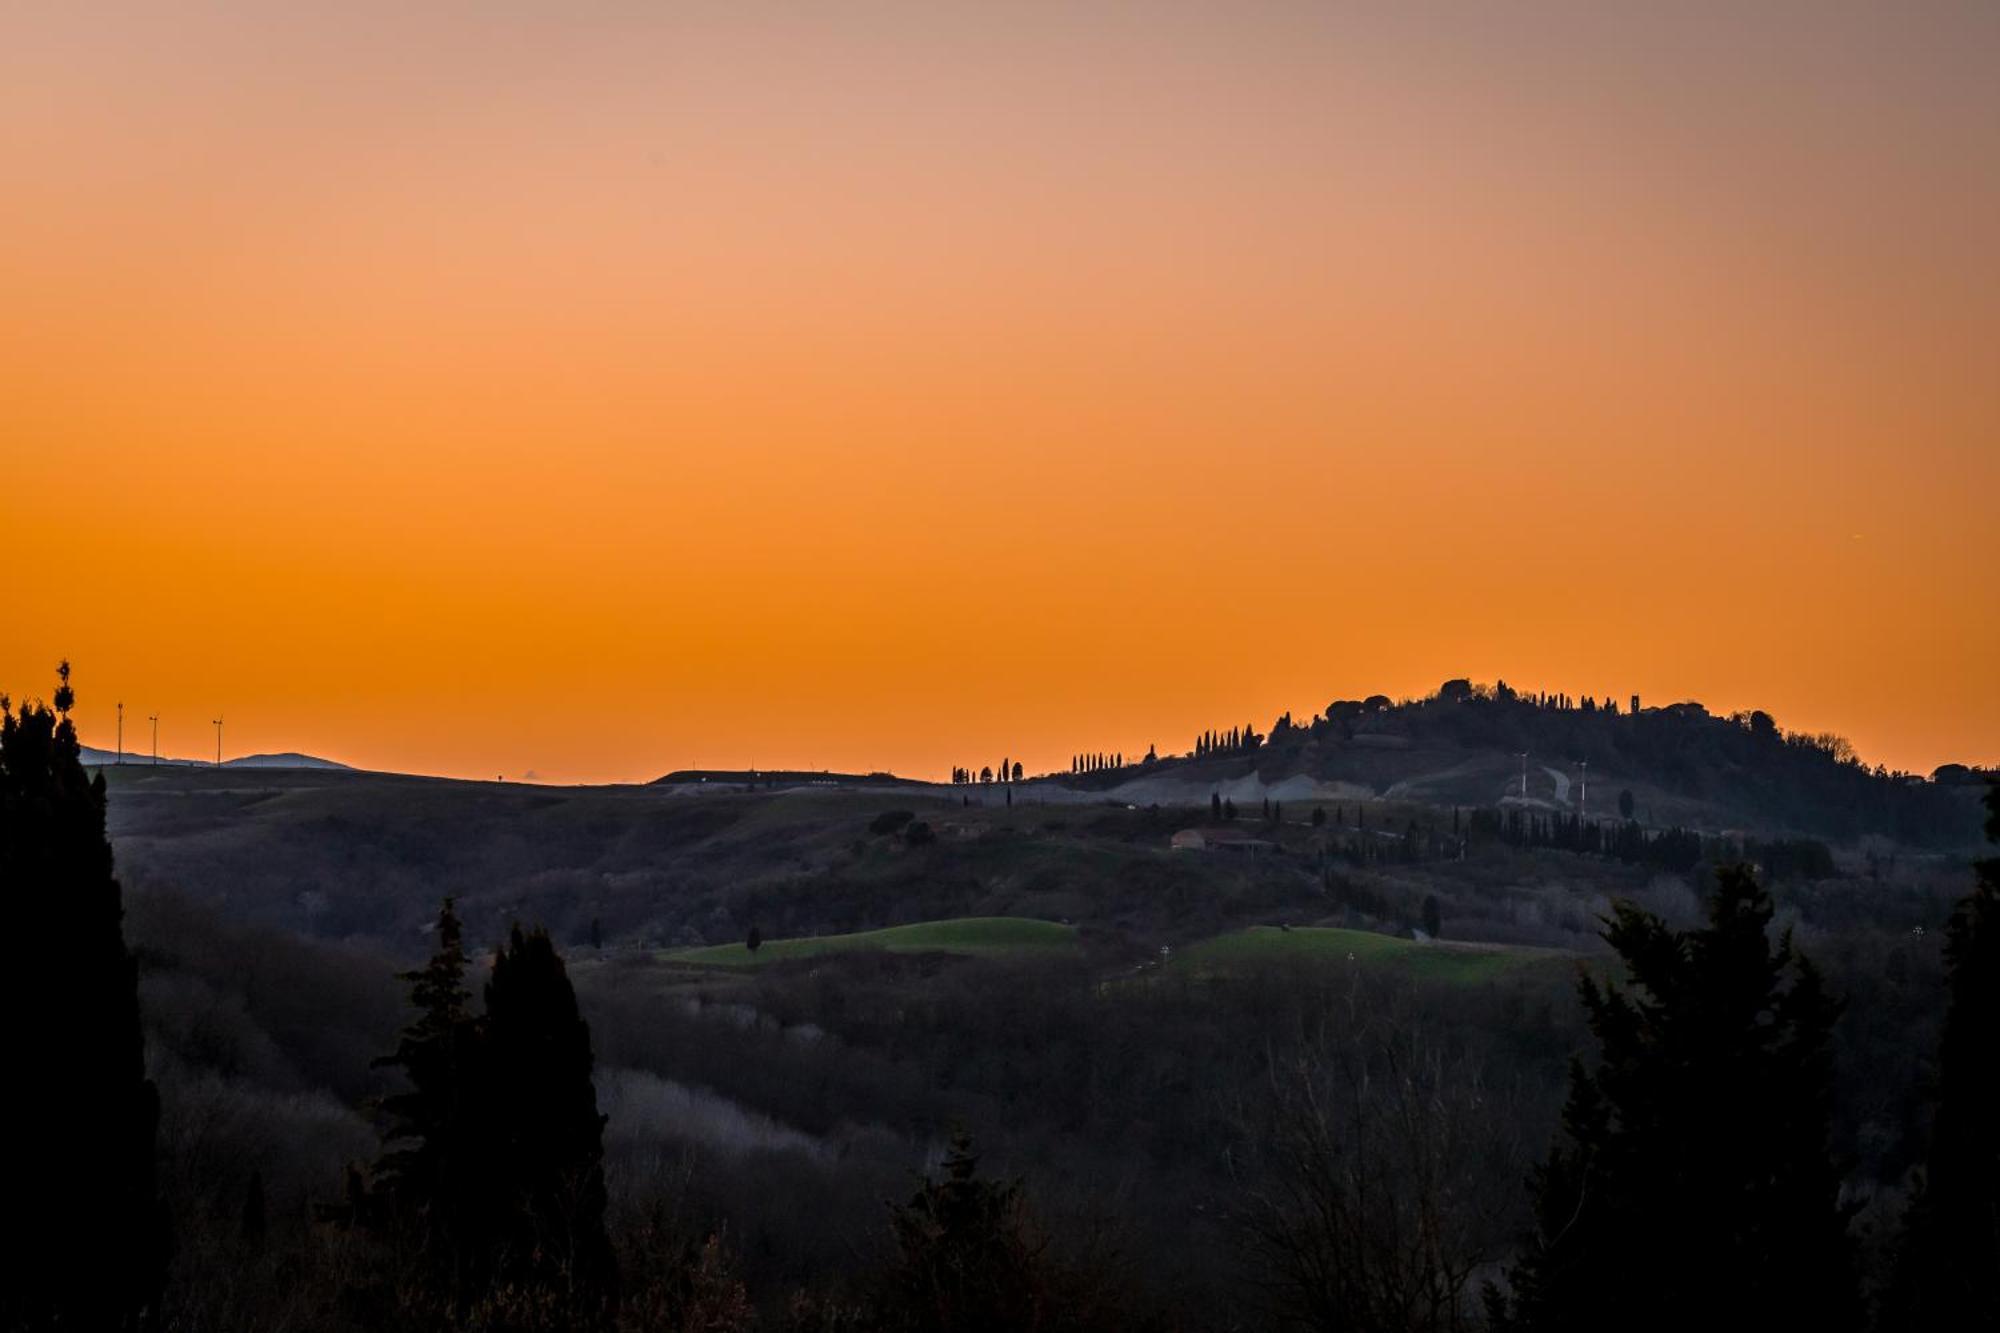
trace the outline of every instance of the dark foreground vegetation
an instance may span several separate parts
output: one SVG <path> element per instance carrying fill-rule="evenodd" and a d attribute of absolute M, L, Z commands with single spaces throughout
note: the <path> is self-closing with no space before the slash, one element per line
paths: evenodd
<path fill-rule="evenodd" d="M 193 863 L 123 902 L 106 835 L 107 787 L 79 763 L 66 677 L 51 706 L 8 707 L 0 724 L 0 889 L 28 944 L 4 973 L 21 1134 L 0 1311 L 3 1329 L 785 1330 L 1991 1328 L 2000 1320 L 2000 1073 L 2000 860 L 1979 862 L 1971 892 L 1940 911 L 1933 881 L 1880 862 L 1851 874 L 1807 851 L 1763 856 L 1769 876 L 1706 862 L 1672 884 L 1598 849 L 1375 802 L 1309 818 L 1268 810 L 1257 857 L 1150 851 L 1187 812 L 1046 811 L 972 838 L 944 818 L 838 817 L 848 831 L 822 848 L 770 797 L 679 808 L 668 819 L 707 820 L 754 889 L 699 888 L 666 937 L 624 897 L 550 893 L 568 914 L 547 932 L 521 894 L 452 903 L 464 869 L 414 845 L 396 864 L 434 872 L 424 930 L 323 931 L 334 900 L 283 923 L 200 881 Z M 1395 953 L 1245 952 L 1295 920 L 1433 935 L 1526 919 L 1483 903 L 1550 875 L 1534 910 L 1601 917 L 1602 953 L 1515 952 L 1504 967 L 1412 968 Z M 667 947 L 880 926 L 983 909 L 1080 920 L 1079 947 L 1017 954 L 799 952 L 743 968 L 685 964 Z M 1263 920 L 1274 929 L 1204 954 L 1183 943 Z M 780 840 L 783 874 L 748 850 L 756 827 Z M 316 861 L 293 868 L 319 894 L 337 885 Z M 598 821 L 598 840 L 658 835 Z"/>

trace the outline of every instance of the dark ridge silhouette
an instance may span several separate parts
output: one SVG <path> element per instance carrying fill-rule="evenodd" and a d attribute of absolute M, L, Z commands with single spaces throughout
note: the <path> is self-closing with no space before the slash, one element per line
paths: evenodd
<path fill-rule="evenodd" d="M 223 760 L 222 768 L 339 770 L 357 771 L 350 765 L 298 752 L 282 752 L 240 756 Z M 89 767 L 121 764 L 132 767 L 143 767 L 151 765 L 182 767 L 216 767 L 211 760 L 180 758 L 162 755 L 156 760 L 147 752 L 124 751 L 122 758 L 117 751 L 88 746 L 79 746 L 80 762 Z"/>
<path fill-rule="evenodd" d="M 1621 814 L 1659 825 L 1693 819 L 1713 829 L 1750 826 L 1846 840 L 1875 833 L 1917 846 L 1964 848 L 1977 841 L 1977 804 L 1987 773 L 1959 764 L 1942 765 L 1929 778 L 1866 765 L 1837 734 L 1786 732 L 1763 710 L 1719 716 L 1692 700 L 1659 707 L 1559 693 L 1523 693 L 1501 682 L 1489 687 L 1458 678 L 1425 698 L 1396 702 L 1383 695 L 1334 701 L 1303 723 L 1283 713 L 1265 735 L 1246 724 L 1200 733 L 1187 754 L 1159 756 L 1154 763 L 1124 768 L 1086 755 L 1056 780 L 1084 790 L 1114 792 L 1128 782 L 1170 779 L 1211 785 L 1255 779 L 1269 786 L 1287 779 L 1352 784 L 1438 804 L 1487 805 L 1518 792 L 1527 803 L 1549 808 L 1579 802 L 1584 784 L 1560 798 L 1544 766 L 1589 780 L 1593 815 Z M 1525 756 L 1531 791 L 1520 792 L 1518 775 Z M 1653 811 L 1655 804 L 1673 808 L 1670 817 Z"/>
<path fill-rule="evenodd" d="M 885 772 L 863 774 L 823 771 L 791 770 L 676 770 L 652 781 L 654 786 L 704 785 L 737 786 L 752 788 L 771 788 L 801 786 L 909 785 L 920 786 L 927 784 Z"/>

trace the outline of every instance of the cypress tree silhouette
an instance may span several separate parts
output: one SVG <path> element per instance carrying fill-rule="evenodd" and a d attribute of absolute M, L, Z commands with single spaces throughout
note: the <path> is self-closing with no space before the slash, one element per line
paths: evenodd
<path fill-rule="evenodd" d="M 494 1121 L 492 1173 L 504 1193 L 497 1258 L 501 1285 L 552 1298 L 564 1314 L 564 1328 L 595 1328 L 606 1324 L 615 1306 L 616 1266 L 605 1228 L 606 1193 L 602 1165 L 602 1132 L 606 1119 L 598 1110 L 592 1075 L 594 1061 L 589 1034 L 562 961 L 544 929 L 523 933 L 517 925 L 497 955 L 487 988 L 481 1104 Z"/>
<path fill-rule="evenodd" d="M 1956 906 L 1947 928 L 1948 1005 L 1938 1053 L 1936 1111 L 1924 1174 L 1907 1216 L 1884 1326 L 1915 1331 L 2000 1328 L 2000 1069 L 1994 1057 L 2000 1046 L 2000 857 L 1977 862 L 1978 886 Z M 1987 794 L 1988 839 L 2000 842 L 2000 784 Z"/>
<path fill-rule="evenodd" d="M 9 1065 L 23 1082 L 8 1100 L 16 1147 L 6 1173 L 5 1199 L 14 1222 L 6 1242 L 6 1273 L 0 1281 L 0 1328 L 131 1329 L 147 1321 L 158 1305 L 169 1249 L 166 1215 L 155 1190 L 155 1139 L 159 1110 L 157 1090 L 145 1076 L 135 965 L 122 935 L 122 896 L 105 830 L 106 792 L 102 776 L 87 776 L 69 712 L 75 700 L 64 661 L 52 709 L 30 701 L 17 714 L 0 695 L 0 893 L 14 938 L 24 943 L 0 972 L 0 1002 L 5 1005 Z"/>
<path fill-rule="evenodd" d="M 383 1147 L 363 1218 L 401 1242 L 435 1297 L 456 1311 L 485 1291 L 489 1281 L 487 1176 L 476 1096 L 479 1030 L 468 1009 L 462 934 L 453 899 L 445 898 L 437 920 L 435 952 L 424 968 L 402 974 L 419 1015 L 402 1033 L 395 1053 L 375 1063 L 402 1069 L 409 1089 L 383 1099 Z"/>
<path fill-rule="evenodd" d="M 387 1121 L 373 1187 L 359 1209 L 365 1221 L 397 1242 L 438 1317 L 499 1328 L 530 1324 L 593 1330 L 607 1325 L 616 1303 L 616 1267 L 604 1226 L 605 1190 L 601 1166 L 603 1117 L 596 1108 L 589 1034 L 560 958 L 543 929 L 524 935 L 518 926 L 495 958 L 483 1016 L 469 1012 L 461 925 L 448 898 L 439 914 L 437 948 L 426 967 L 403 975 L 419 1014 L 403 1033 L 396 1053 L 377 1063 L 402 1068 L 410 1087 L 381 1103 Z"/>
<path fill-rule="evenodd" d="M 1845 1212 L 1837 1202 L 1839 1175 L 1829 1153 L 1829 1031 L 1839 1009 L 1787 935 L 1774 949 L 1767 934 L 1772 903 L 1745 868 L 1721 870 L 1706 928 L 1682 933 L 1626 902 L 1618 905 L 1605 933 L 1632 977 L 1631 992 L 1583 978 L 1579 988 L 1600 1058 L 1592 1070 L 1574 1061 L 1560 1142 L 1535 1175 L 1537 1232 L 1513 1273 L 1514 1300 L 1487 1293 L 1496 1326 L 1551 1333 L 1614 1328 L 1644 1333 L 1705 1327 L 1853 1329 L 1860 1305 Z"/>

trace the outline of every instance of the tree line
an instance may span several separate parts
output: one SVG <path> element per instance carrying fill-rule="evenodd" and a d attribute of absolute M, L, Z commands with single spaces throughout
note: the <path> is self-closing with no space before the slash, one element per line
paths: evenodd
<path fill-rule="evenodd" d="M 997 771 L 990 765 L 975 771 L 969 767 L 953 766 L 950 780 L 953 785 L 988 784 L 995 782 L 1019 782 L 1023 780 L 1023 765 L 1019 762 L 1003 758 Z"/>
<path fill-rule="evenodd" d="M 1256 732 L 1253 726 L 1247 725 L 1203 732 L 1195 740 L 1192 751 L 1193 757 L 1202 758 L 1251 753 L 1263 744 L 1264 738 Z"/>
<path fill-rule="evenodd" d="M 1836 873 L 1831 850 L 1821 841 L 1805 838 L 1706 837 L 1695 831 L 1680 828 L 1648 829 L 1629 819 L 1610 824 L 1559 811 L 1541 814 L 1514 809 L 1476 808 L 1470 811 L 1466 823 L 1471 837 L 1523 848 L 1545 848 L 1606 857 L 1628 864 L 1643 865 L 1685 874 L 1706 863 L 1738 861 L 1756 865 L 1768 879 L 1827 878 Z"/>

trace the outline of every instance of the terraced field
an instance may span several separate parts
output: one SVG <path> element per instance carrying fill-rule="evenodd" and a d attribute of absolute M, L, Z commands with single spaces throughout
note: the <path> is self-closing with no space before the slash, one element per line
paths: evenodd
<path fill-rule="evenodd" d="M 944 953 L 976 957 L 1047 956 L 1074 953 L 1078 947 L 1076 928 L 1044 920 L 1010 917 L 978 917 L 926 922 L 849 934 L 764 941 L 753 954 L 743 942 L 670 951 L 660 955 L 661 961 L 719 967 L 755 967 L 777 962 L 841 953 L 876 951 L 899 953 Z"/>

